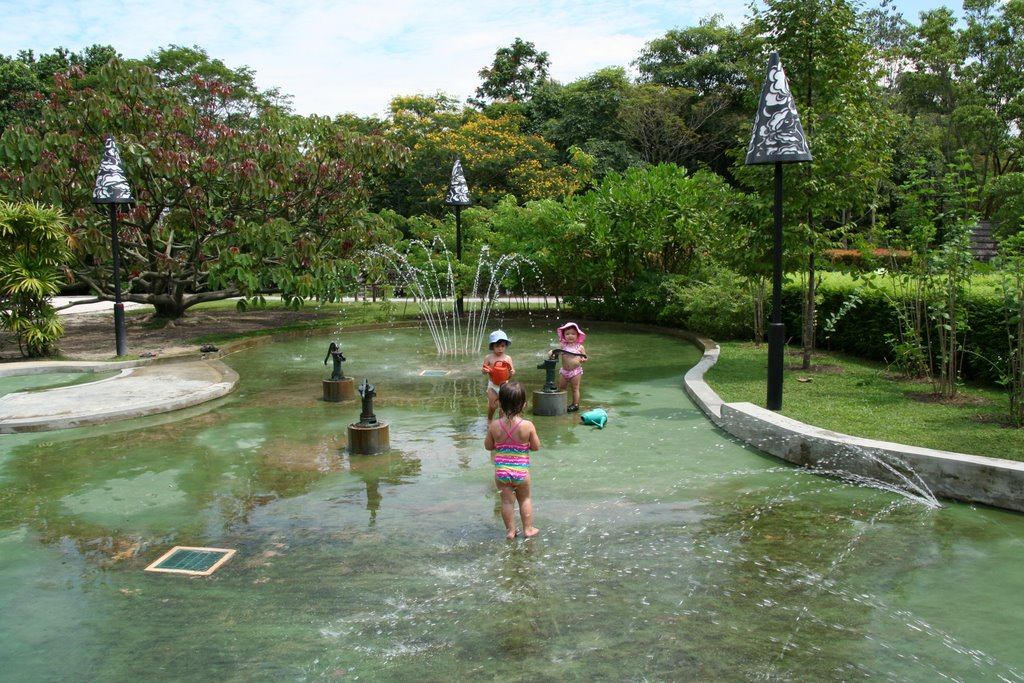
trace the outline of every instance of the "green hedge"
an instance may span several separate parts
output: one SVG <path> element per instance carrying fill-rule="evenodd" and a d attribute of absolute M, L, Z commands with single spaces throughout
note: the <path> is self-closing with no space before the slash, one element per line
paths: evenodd
<path fill-rule="evenodd" d="M 852 266 L 862 270 L 866 270 L 881 267 L 889 267 L 893 261 L 898 265 L 903 266 L 909 265 L 913 257 L 913 253 L 906 250 L 895 250 L 880 248 L 874 248 L 869 250 L 847 249 L 827 249 L 824 253 L 825 258 L 832 264 L 843 266 Z"/>
<path fill-rule="evenodd" d="M 886 335 L 895 333 L 899 328 L 899 321 L 892 304 L 883 292 L 845 276 L 829 275 L 818 285 L 817 346 L 822 349 L 836 350 L 877 361 L 892 362 L 895 355 L 886 340 Z M 971 289 L 963 300 L 967 326 L 963 372 L 964 378 L 993 382 L 998 380 L 1007 351 L 1007 333 L 1001 300 L 989 286 Z M 803 306 L 803 289 L 796 283 L 787 283 L 783 291 L 784 320 L 788 335 L 799 345 Z M 841 309 L 853 294 L 861 301 L 836 321 L 833 332 L 823 330 L 824 322 Z M 933 339 L 937 339 L 937 333 L 933 332 Z"/>
<path fill-rule="evenodd" d="M 587 318 L 657 324 L 695 330 L 719 339 L 753 339 L 749 296 L 736 275 L 724 270 L 699 282 L 679 276 L 652 277 L 636 281 L 622 291 L 599 299 L 566 297 L 565 301 L 577 313 Z M 891 291 L 867 286 L 864 281 L 846 274 L 826 272 L 822 274 L 818 290 L 816 345 L 818 349 L 839 351 L 870 360 L 893 363 L 897 357 L 885 338 L 898 332 L 901 324 L 890 300 L 894 295 Z M 973 286 L 963 300 L 968 327 L 962 377 L 994 383 L 1000 378 L 1007 352 L 1007 337 L 1001 301 L 992 286 Z M 790 280 L 783 285 L 783 319 L 788 344 L 799 346 L 801 342 L 804 291 L 801 282 Z M 826 330 L 826 322 L 841 311 L 854 294 L 860 301 L 836 319 L 832 330 Z M 765 315 L 770 319 L 771 292 L 768 288 Z M 880 281 L 879 287 L 888 287 L 886 281 Z M 933 330 L 933 340 L 939 339 Z"/>

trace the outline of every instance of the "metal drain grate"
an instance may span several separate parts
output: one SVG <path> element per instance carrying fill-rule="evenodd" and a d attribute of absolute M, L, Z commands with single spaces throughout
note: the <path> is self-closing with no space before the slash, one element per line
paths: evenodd
<path fill-rule="evenodd" d="M 418 374 L 425 377 L 441 377 L 450 375 L 450 371 L 442 370 L 423 370 Z"/>
<path fill-rule="evenodd" d="M 145 571 L 181 574 L 196 576 L 209 576 L 232 557 L 236 551 L 231 549 L 180 546 L 176 546 L 145 568 Z"/>

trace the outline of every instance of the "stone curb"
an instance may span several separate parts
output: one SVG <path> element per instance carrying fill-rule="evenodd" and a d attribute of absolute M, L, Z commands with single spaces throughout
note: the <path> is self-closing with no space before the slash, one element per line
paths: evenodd
<path fill-rule="evenodd" d="M 43 372 L 55 370 L 93 372 L 121 369 L 118 375 L 98 381 L 41 391 L 17 392 L 0 396 L 0 434 L 57 430 L 99 424 L 168 412 L 201 404 L 227 395 L 237 387 L 240 378 L 236 372 L 219 360 L 184 361 L 140 366 L 136 362 L 84 364 L 61 363 L 34 371 Z"/>
<path fill-rule="evenodd" d="M 688 339 L 703 351 L 702 359 L 684 376 L 684 389 L 689 396 L 718 427 L 753 447 L 786 461 L 828 474 L 843 473 L 884 482 L 906 489 L 922 484 L 937 497 L 1024 512 L 1024 463 L 1020 462 L 918 447 L 855 437 L 807 425 L 750 403 L 724 403 L 704 380 L 704 373 L 718 361 L 721 348 L 711 339 L 683 331 L 676 331 L 675 335 Z"/>

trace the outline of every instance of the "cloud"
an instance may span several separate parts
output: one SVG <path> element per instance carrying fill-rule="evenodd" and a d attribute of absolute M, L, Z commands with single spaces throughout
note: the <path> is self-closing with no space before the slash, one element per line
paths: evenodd
<path fill-rule="evenodd" d="M 494 53 L 518 37 L 549 53 L 552 77 L 566 84 L 609 65 L 628 67 L 646 43 L 673 28 L 692 26 L 715 12 L 724 14 L 726 23 L 742 24 L 745 11 L 745 0 L 619 1 L 603 0 L 525 0 L 515 3 L 487 0 L 426 3 L 414 0 L 312 0 L 308 2 L 253 0 L 183 0 L 119 1 L 103 3 L 46 0 L 30 3 L 1 0 L 0 7 L 6 26 L 0 38 L 0 54 L 13 55 L 25 48 L 42 54 L 60 46 L 76 51 L 93 44 L 110 44 L 126 57 L 139 58 L 167 45 L 198 45 L 230 67 L 249 66 L 263 89 L 274 87 L 291 96 L 298 113 L 329 115 L 348 112 L 363 116 L 385 114 L 391 98 L 401 95 L 445 93 L 465 100 L 479 84 L 478 70 L 494 61 Z"/>

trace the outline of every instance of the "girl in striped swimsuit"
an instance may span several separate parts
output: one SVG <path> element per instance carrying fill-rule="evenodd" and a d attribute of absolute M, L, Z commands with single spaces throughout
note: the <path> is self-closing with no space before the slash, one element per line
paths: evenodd
<path fill-rule="evenodd" d="M 539 450 L 540 442 L 534 423 L 520 417 L 526 405 L 526 392 L 521 383 L 511 380 L 501 386 L 498 395 L 502 416 L 489 424 L 484 444 L 486 449 L 492 451 L 492 459 L 495 469 L 495 482 L 501 496 L 501 515 L 506 528 L 506 537 L 510 540 L 515 538 L 519 531 L 515 525 L 515 506 L 518 501 L 524 537 L 528 538 L 537 535 L 540 531 L 532 523 L 532 502 L 530 494 L 529 452 Z"/>

